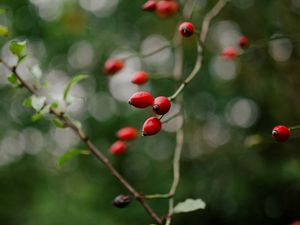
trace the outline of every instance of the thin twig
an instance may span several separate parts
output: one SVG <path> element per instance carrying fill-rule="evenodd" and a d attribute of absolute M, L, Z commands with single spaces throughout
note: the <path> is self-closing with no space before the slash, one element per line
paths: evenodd
<path fill-rule="evenodd" d="M 104 155 L 92 142 L 81 129 L 76 126 L 65 114 L 58 111 L 56 109 L 50 108 L 50 113 L 58 118 L 64 122 L 65 126 L 71 128 L 75 133 L 86 145 L 93 155 L 100 160 L 111 173 L 141 204 L 146 211 L 152 218 L 157 224 L 162 225 L 162 221 L 161 220 L 150 206 L 146 202 L 142 195 L 133 188 L 128 182 L 113 166 L 108 159 Z M 37 96 L 39 95 L 36 90 L 31 87 L 18 73 L 15 66 L 13 67 L 9 66 L 6 62 L 0 59 L 0 62 L 9 70 L 14 73 L 21 84 L 32 94 Z"/>

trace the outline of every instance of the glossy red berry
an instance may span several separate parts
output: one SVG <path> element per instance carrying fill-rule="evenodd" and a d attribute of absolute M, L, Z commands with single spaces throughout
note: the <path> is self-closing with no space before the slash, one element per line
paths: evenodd
<path fill-rule="evenodd" d="M 131 96 L 128 102 L 129 102 L 129 104 L 137 108 L 145 108 L 151 105 L 152 105 L 153 99 L 152 95 L 148 92 L 144 91 L 139 91 L 141 92 L 137 92 Z"/>
<path fill-rule="evenodd" d="M 167 97 L 163 96 L 158 96 L 160 97 L 156 97 L 153 102 L 152 105 L 153 110 L 156 114 L 161 115 L 162 115 L 166 114 L 169 110 L 171 106 L 171 102 L 170 101 Z"/>
<path fill-rule="evenodd" d="M 178 3 L 176 1 L 172 1 L 162 0 L 157 3 L 156 10 L 157 15 L 161 17 L 162 18 L 166 18 L 171 16 L 177 12 L 178 10 Z"/>
<path fill-rule="evenodd" d="M 110 153 L 115 155 L 119 155 L 124 153 L 126 151 L 127 147 L 126 142 L 120 140 L 115 142 L 111 145 L 110 149 Z"/>
<path fill-rule="evenodd" d="M 234 59 L 237 55 L 237 50 L 235 48 L 231 47 L 228 47 L 224 49 L 221 55 L 223 59 Z"/>
<path fill-rule="evenodd" d="M 274 127 L 272 131 L 272 135 L 273 139 L 279 142 L 283 142 L 289 139 L 290 135 L 290 129 L 288 127 L 281 125 L 277 125 L 279 126 Z"/>
<path fill-rule="evenodd" d="M 147 72 L 143 71 L 139 71 L 137 72 L 136 72 L 133 76 L 131 80 L 132 83 L 140 85 L 146 83 L 148 80 L 149 76 Z"/>
<path fill-rule="evenodd" d="M 105 62 L 104 67 L 104 73 L 108 75 L 113 75 L 121 70 L 124 66 L 124 61 L 119 59 L 109 59 Z"/>
<path fill-rule="evenodd" d="M 188 22 L 184 22 L 180 24 L 179 29 L 180 34 L 185 37 L 189 37 L 193 35 L 195 30 L 194 25 L 192 23 Z"/>
<path fill-rule="evenodd" d="M 156 9 L 156 4 L 157 4 L 155 0 L 148 0 L 145 4 L 144 2 L 143 9 L 143 10 L 148 11 L 155 11 Z"/>
<path fill-rule="evenodd" d="M 137 131 L 134 127 L 125 127 L 121 129 L 117 132 L 116 136 L 120 139 L 126 141 L 130 140 L 134 140 L 137 136 L 138 132 Z"/>
<path fill-rule="evenodd" d="M 249 47 L 249 39 L 245 36 L 241 36 L 239 39 L 239 45 L 241 48 L 245 48 Z"/>
<path fill-rule="evenodd" d="M 142 132 L 143 136 L 146 136 L 153 135 L 159 132 L 161 128 L 161 122 L 158 118 L 154 117 L 151 117 L 149 118 L 145 121 L 143 125 Z"/>

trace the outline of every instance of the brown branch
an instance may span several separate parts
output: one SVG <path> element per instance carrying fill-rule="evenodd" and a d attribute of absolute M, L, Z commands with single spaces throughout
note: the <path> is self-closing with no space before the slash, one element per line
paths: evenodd
<path fill-rule="evenodd" d="M 99 159 L 117 180 L 136 198 L 141 204 L 146 211 L 158 225 L 162 225 L 162 221 L 150 206 L 146 202 L 143 196 L 132 187 L 128 182 L 113 166 L 108 159 L 104 155 L 92 142 L 81 129 L 76 126 L 65 114 L 55 109 L 50 108 L 50 113 L 58 118 L 64 122 L 65 126 L 71 128 L 75 133 L 85 144 L 94 156 Z M 31 94 L 38 96 L 38 92 L 34 89 L 18 74 L 16 66 L 12 67 L 10 66 L 4 61 L 0 59 L 0 63 L 1 63 L 9 70 L 16 75 L 17 78 L 23 87 L 27 89 Z"/>

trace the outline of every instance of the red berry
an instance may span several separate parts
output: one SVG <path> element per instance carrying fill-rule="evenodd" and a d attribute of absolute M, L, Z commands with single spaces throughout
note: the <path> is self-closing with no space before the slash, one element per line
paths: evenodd
<path fill-rule="evenodd" d="M 289 139 L 290 135 L 290 129 L 288 127 L 281 125 L 277 125 L 279 126 L 274 127 L 272 131 L 272 135 L 273 139 L 279 142 L 283 142 Z"/>
<path fill-rule="evenodd" d="M 133 75 L 133 76 L 131 80 L 132 83 L 140 85 L 146 83 L 148 79 L 149 76 L 147 72 L 141 71 L 137 72 Z"/>
<path fill-rule="evenodd" d="M 169 110 L 171 106 L 171 102 L 170 101 L 167 97 L 163 96 L 158 96 L 160 97 L 155 98 L 152 104 L 153 111 L 157 114 L 159 115 L 163 115 L 167 113 Z"/>
<path fill-rule="evenodd" d="M 156 10 L 157 15 L 161 17 L 162 18 L 166 18 L 173 15 L 174 14 L 178 11 L 178 3 L 176 1 L 172 1 L 162 0 L 157 3 Z"/>
<path fill-rule="evenodd" d="M 122 154 L 126 151 L 127 147 L 126 142 L 122 141 L 121 142 L 120 140 L 115 142 L 111 145 L 110 149 L 110 153 L 116 155 Z"/>
<path fill-rule="evenodd" d="M 242 48 L 247 48 L 249 45 L 249 39 L 245 36 L 241 36 L 239 39 L 239 46 Z"/>
<path fill-rule="evenodd" d="M 153 135 L 159 132 L 161 128 L 161 122 L 158 118 L 154 117 L 151 117 L 149 118 L 145 121 L 143 125 L 142 132 L 143 136 L 146 136 Z"/>
<path fill-rule="evenodd" d="M 116 136 L 119 138 L 119 139 L 127 141 L 128 140 L 132 140 L 136 138 L 137 136 L 137 130 L 135 128 L 131 127 L 125 127 L 121 129 L 117 132 Z"/>
<path fill-rule="evenodd" d="M 223 59 L 234 59 L 237 55 L 237 50 L 235 48 L 231 47 L 228 47 L 224 49 L 221 55 Z"/>
<path fill-rule="evenodd" d="M 130 105 L 132 105 L 137 108 L 145 108 L 151 105 L 152 105 L 153 99 L 152 95 L 148 92 L 144 91 L 139 91 L 141 92 L 137 92 L 130 97 L 129 101 L 128 101 Z"/>
<path fill-rule="evenodd" d="M 123 60 L 117 59 L 109 59 L 105 62 L 104 69 L 104 73 L 106 73 L 108 75 L 113 75 L 119 71 L 124 67 L 124 63 Z"/>
<path fill-rule="evenodd" d="M 300 225 L 300 220 L 298 221 L 296 221 L 291 224 L 292 225 Z"/>
<path fill-rule="evenodd" d="M 195 28 L 194 30 L 194 25 L 192 23 L 188 22 L 184 22 L 180 24 L 179 29 L 180 34 L 185 37 L 191 37 L 189 36 L 193 35 Z"/>
<path fill-rule="evenodd" d="M 143 10 L 148 11 L 155 11 L 156 9 L 156 1 L 154 0 L 148 0 L 145 4 L 144 2 L 143 9 Z"/>

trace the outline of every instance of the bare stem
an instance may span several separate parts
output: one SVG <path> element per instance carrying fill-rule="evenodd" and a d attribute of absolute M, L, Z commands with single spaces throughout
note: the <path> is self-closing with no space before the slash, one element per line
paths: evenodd
<path fill-rule="evenodd" d="M 146 211 L 152 218 L 157 224 L 162 225 L 162 221 L 161 220 L 150 206 L 146 202 L 144 197 L 131 186 L 128 182 L 113 166 L 108 159 L 104 155 L 92 142 L 81 129 L 74 124 L 71 119 L 64 114 L 56 110 L 57 109 L 50 108 L 50 113 L 64 122 L 65 126 L 71 128 L 75 133 L 85 144 L 92 154 L 101 161 L 110 172 L 141 204 Z M 10 67 L 7 63 L 0 59 L 0 62 L 9 70 L 16 75 L 17 78 L 24 88 L 25 88 L 32 94 L 38 96 L 38 92 L 34 89 L 24 80 L 21 77 L 18 73 L 16 67 Z"/>
<path fill-rule="evenodd" d="M 180 94 L 187 84 L 189 84 L 191 81 L 197 74 L 201 68 L 203 63 L 203 44 L 205 43 L 209 29 L 210 25 L 210 23 L 214 17 L 218 15 L 227 3 L 227 0 L 219 0 L 219 2 L 208 12 L 204 18 L 202 25 L 202 29 L 200 34 L 198 36 L 197 53 L 197 57 L 195 65 L 192 71 L 187 77 L 181 84 L 175 92 L 175 93 L 168 98 L 171 100 L 173 100 Z"/>

